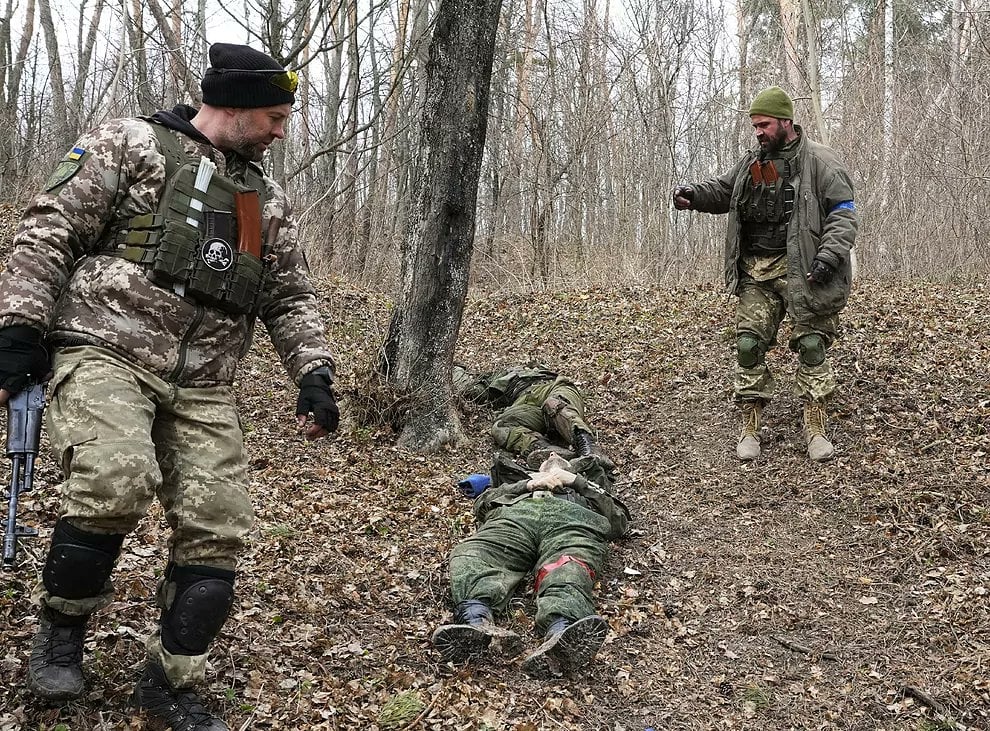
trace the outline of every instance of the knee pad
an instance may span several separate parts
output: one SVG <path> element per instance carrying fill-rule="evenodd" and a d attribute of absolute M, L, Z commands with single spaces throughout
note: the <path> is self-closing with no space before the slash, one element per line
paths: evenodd
<path fill-rule="evenodd" d="M 816 332 L 802 336 L 797 343 L 800 363 L 809 366 L 816 366 L 824 363 L 826 356 L 826 346 L 824 338 Z"/>
<path fill-rule="evenodd" d="M 176 566 L 170 563 L 166 577 L 166 594 L 169 598 L 160 618 L 162 644 L 169 653 L 180 655 L 200 655 L 205 653 L 227 619 L 234 600 L 234 571 L 205 566 Z"/>
<path fill-rule="evenodd" d="M 753 368 L 762 363 L 765 354 L 765 350 L 759 339 L 748 333 L 742 333 L 737 338 L 737 360 L 739 365 L 744 368 Z"/>
<path fill-rule="evenodd" d="M 53 596 L 73 600 L 100 596 L 108 580 L 121 549 L 124 535 L 114 534 L 95 534 L 75 527 L 61 518 L 56 525 L 47 559 L 42 574 L 43 586 Z"/>

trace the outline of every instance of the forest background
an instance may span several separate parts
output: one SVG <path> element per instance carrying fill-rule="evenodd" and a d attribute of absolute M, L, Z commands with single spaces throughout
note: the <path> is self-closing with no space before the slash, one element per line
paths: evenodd
<path fill-rule="evenodd" d="M 753 141 L 745 111 L 756 90 L 777 82 L 797 97 L 797 119 L 812 137 L 836 147 L 853 176 L 862 225 L 857 245 L 859 272 L 868 277 L 983 279 L 990 268 L 988 123 L 990 13 L 984 0 L 844 2 L 833 0 L 618 0 L 504 0 L 497 36 L 487 136 L 477 210 L 471 286 L 524 289 L 580 282 L 642 284 L 718 280 L 723 222 L 716 217 L 674 212 L 668 202 L 673 185 L 725 171 Z M 0 32 L 0 200 L 22 205 L 80 133 L 109 117 L 150 113 L 179 101 L 196 104 L 209 42 L 249 42 L 299 71 L 302 81 L 287 138 L 274 148 L 267 166 L 296 202 L 309 260 L 317 273 L 333 272 L 360 286 L 393 291 L 415 184 L 427 54 L 438 3 L 427 0 L 246 0 L 237 4 L 205 0 L 3 0 Z"/>

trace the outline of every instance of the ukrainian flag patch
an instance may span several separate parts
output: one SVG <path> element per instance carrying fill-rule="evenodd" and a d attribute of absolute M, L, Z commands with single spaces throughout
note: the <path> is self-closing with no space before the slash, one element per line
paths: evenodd
<path fill-rule="evenodd" d="M 74 161 L 80 160 L 85 154 L 86 151 L 83 148 L 76 146 L 68 153 L 67 158 Z"/>

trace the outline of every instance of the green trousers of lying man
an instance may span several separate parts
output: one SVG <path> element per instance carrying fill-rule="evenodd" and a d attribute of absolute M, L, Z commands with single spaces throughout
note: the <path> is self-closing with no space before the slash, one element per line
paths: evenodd
<path fill-rule="evenodd" d="M 531 572 L 535 574 L 536 629 L 544 641 L 523 659 L 522 667 L 526 673 L 539 678 L 557 676 L 590 663 L 603 643 L 608 629 L 607 621 L 596 613 L 592 589 L 606 559 L 609 541 L 625 535 L 629 522 L 629 510 L 611 493 L 616 474 L 610 462 L 592 454 L 568 461 L 553 453 L 533 472 L 525 471 L 506 457 L 498 457 L 491 473 L 491 486 L 477 497 L 473 510 L 478 530 L 455 547 L 449 559 L 454 616 L 451 623 L 436 628 L 431 639 L 445 661 L 466 662 L 496 648 L 509 657 L 521 653 L 524 644 L 520 636 L 495 624 L 494 616 L 505 611 L 516 588 Z"/>

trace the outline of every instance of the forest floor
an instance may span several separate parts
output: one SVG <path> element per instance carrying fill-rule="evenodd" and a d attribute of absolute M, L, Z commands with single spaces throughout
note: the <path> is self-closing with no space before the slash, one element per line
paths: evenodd
<path fill-rule="evenodd" d="M 830 409 L 837 458 L 822 466 L 807 461 L 800 435 L 800 405 L 788 391 L 795 357 L 780 346 L 768 358 L 778 377 L 778 396 L 766 410 L 765 454 L 753 464 L 740 464 L 733 454 L 738 417 L 731 402 L 732 303 L 708 286 L 671 290 L 621 289 L 472 297 L 465 314 L 457 360 L 479 369 L 516 362 L 544 363 L 574 378 L 588 394 L 590 419 L 623 474 L 619 487 L 634 516 L 633 534 L 616 544 L 598 585 L 598 606 L 612 629 L 594 665 L 581 675 L 543 683 L 525 677 L 517 660 L 443 665 L 429 644 L 430 631 L 449 616 L 446 558 L 453 544 L 472 531 L 470 505 L 455 489 L 456 480 L 491 464 L 490 409 L 471 405 L 462 414 L 465 442 L 428 457 L 401 451 L 388 423 L 356 424 L 361 382 L 386 332 L 388 302 L 333 282 L 321 282 L 322 306 L 337 353 L 345 421 L 334 439 L 305 444 L 296 433 L 292 413 L 296 397 L 263 334 L 244 363 L 236 389 L 247 440 L 257 521 L 239 574 L 237 602 L 213 654 L 205 693 L 235 729 L 477 729 L 630 731 L 688 729 L 990 730 L 990 286 L 975 284 L 945 286 L 859 281 L 844 316 L 844 336 L 830 352 L 842 387 Z M 40 462 L 37 490 L 24 498 L 21 522 L 41 528 L 42 540 L 22 542 L 20 567 L 4 574 L 0 601 L 0 730 L 142 729 L 145 723 L 126 704 L 157 614 L 153 599 L 168 532 L 156 511 L 127 539 L 115 576 L 117 601 L 95 618 L 86 647 L 88 694 L 65 707 L 44 707 L 24 690 L 29 643 L 38 621 L 29 598 L 56 517 L 58 470 L 48 454 Z M 538 644 L 531 631 L 532 593 L 524 588 L 505 622 Z"/>

